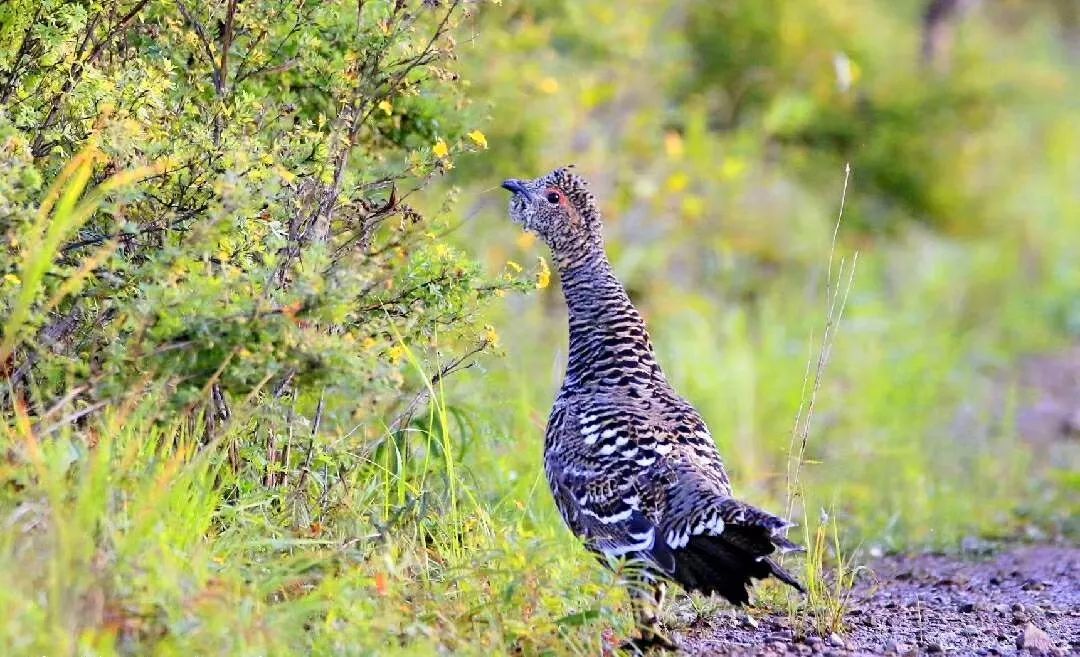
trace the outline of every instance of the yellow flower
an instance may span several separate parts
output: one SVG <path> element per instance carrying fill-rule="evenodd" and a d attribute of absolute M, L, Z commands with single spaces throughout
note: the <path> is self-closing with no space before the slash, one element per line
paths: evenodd
<path fill-rule="evenodd" d="M 375 346 L 376 342 L 371 336 L 367 336 L 363 338 L 360 344 L 361 348 L 366 351 L 370 349 Z"/>
<path fill-rule="evenodd" d="M 683 172 L 675 172 L 666 181 L 665 186 L 668 192 L 673 193 L 677 193 L 685 190 L 689 183 L 689 177 Z"/>
<path fill-rule="evenodd" d="M 275 169 L 281 179 L 290 184 L 296 182 L 296 175 L 290 171 L 280 166 L 276 166 Z"/>
<path fill-rule="evenodd" d="M 549 286 L 551 277 L 551 271 L 545 259 L 541 255 L 538 258 L 538 266 L 539 268 L 536 274 L 536 289 L 543 289 Z"/>
<path fill-rule="evenodd" d="M 542 79 L 539 83 L 539 88 L 543 93 L 550 94 L 555 94 L 559 89 L 559 82 L 554 78 L 549 76 Z"/>
<path fill-rule="evenodd" d="M 516 273 L 520 273 L 523 269 L 521 265 L 516 262 L 512 260 L 508 260 L 506 264 L 508 268 L 512 269 Z"/>
<path fill-rule="evenodd" d="M 388 351 L 388 357 L 391 363 L 397 363 L 405 353 L 405 349 L 400 345 L 393 345 Z"/>
<path fill-rule="evenodd" d="M 485 134 L 478 130 L 474 130 L 469 132 L 467 136 L 478 146 L 483 149 L 488 149 L 488 143 Z"/>
<path fill-rule="evenodd" d="M 499 341 L 499 337 L 493 326 L 489 325 L 485 325 L 483 338 L 491 347 L 498 347 Z"/>
<path fill-rule="evenodd" d="M 447 145 L 443 139 L 439 138 L 435 143 L 433 147 L 432 151 L 437 157 L 441 158 L 445 158 L 449 155 L 449 150 Z"/>
<path fill-rule="evenodd" d="M 383 100 L 378 103 L 378 108 L 384 111 L 387 116 L 391 115 L 393 110 L 392 104 L 387 100 Z"/>
<path fill-rule="evenodd" d="M 3 278 L 4 282 L 16 286 L 21 285 L 21 281 L 17 275 L 11 273 L 7 273 Z"/>

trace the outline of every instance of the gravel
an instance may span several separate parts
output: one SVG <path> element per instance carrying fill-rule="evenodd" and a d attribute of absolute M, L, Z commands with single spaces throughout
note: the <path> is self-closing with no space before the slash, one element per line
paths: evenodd
<path fill-rule="evenodd" d="M 838 657 L 942 655 L 991 656 L 995 655 L 1055 657 L 1080 654 L 1080 548 L 1062 545 L 1020 546 L 980 560 L 931 555 L 883 558 L 872 564 L 871 572 L 857 581 L 845 619 L 845 632 L 823 636 L 802 636 L 786 615 L 755 613 L 759 625 L 755 628 L 725 613 L 704 618 L 689 627 L 673 628 L 685 654 L 727 656 L 834 655 Z"/>

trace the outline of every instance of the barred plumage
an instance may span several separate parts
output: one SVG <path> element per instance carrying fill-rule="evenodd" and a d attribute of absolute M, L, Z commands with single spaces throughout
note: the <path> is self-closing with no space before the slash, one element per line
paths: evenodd
<path fill-rule="evenodd" d="M 628 557 L 646 564 L 645 578 L 674 580 L 686 589 L 718 594 L 738 605 L 747 602 L 750 580 L 772 575 L 801 590 L 797 581 L 769 558 L 774 552 L 798 549 L 783 536 L 789 523 L 735 499 L 720 456 L 700 414 L 671 388 L 659 366 L 645 324 L 612 269 L 604 251 L 599 210 L 583 179 L 564 168 L 532 181 L 508 180 L 502 185 L 515 194 L 510 203 L 510 216 L 550 245 L 569 311 L 569 354 L 565 378 L 550 415 L 544 445 L 545 471 L 558 508 L 572 532 L 583 539 L 590 549 L 609 557 Z M 651 626 L 652 638 L 663 641 Z"/>

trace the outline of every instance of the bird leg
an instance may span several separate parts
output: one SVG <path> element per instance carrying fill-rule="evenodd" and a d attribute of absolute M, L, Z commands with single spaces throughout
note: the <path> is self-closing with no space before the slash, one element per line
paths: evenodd
<path fill-rule="evenodd" d="M 669 650 L 677 650 L 677 645 L 669 638 L 663 634 L 659 626 L 659 616 L 666 594 L 666 583 L 652 581 L 647 583 L 643 581 L 631 586 L 631 598 L 636 620 L 641 637 L 629 641 L 623 644 L 623 649 L 634 654 L 642 654 L 652 649 Z"/>

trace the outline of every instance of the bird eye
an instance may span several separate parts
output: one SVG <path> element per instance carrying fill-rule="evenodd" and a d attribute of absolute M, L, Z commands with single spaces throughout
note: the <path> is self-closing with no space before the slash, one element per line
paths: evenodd
<path fill-rule="evenodd" d="M 556 192 L 551 192 L 547 194 L 546 199 L 549 203 L 556 204 L 559 202 L 559 196 Z"/>

